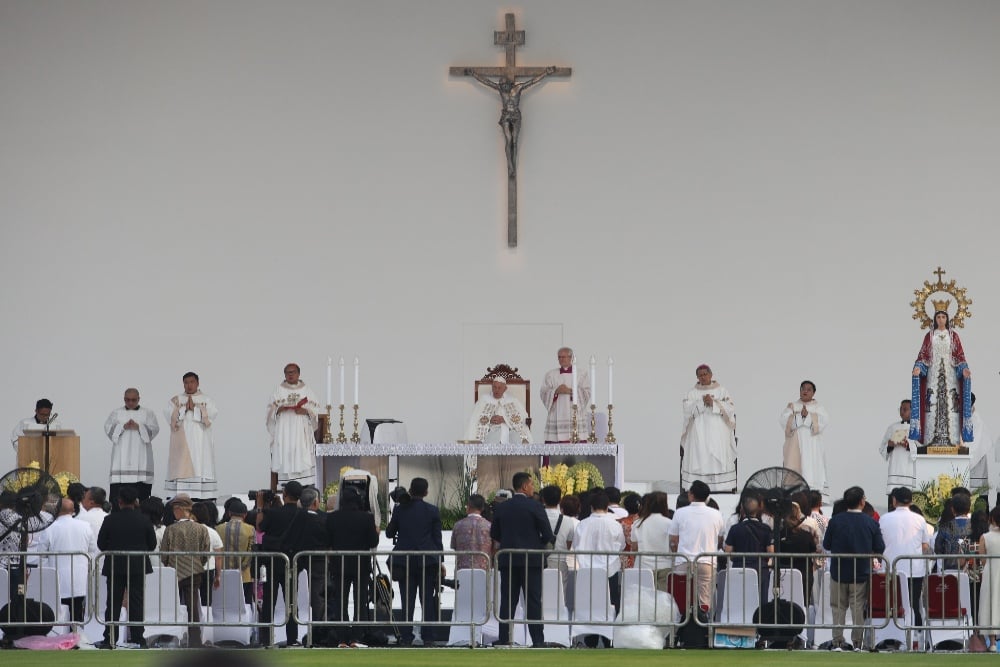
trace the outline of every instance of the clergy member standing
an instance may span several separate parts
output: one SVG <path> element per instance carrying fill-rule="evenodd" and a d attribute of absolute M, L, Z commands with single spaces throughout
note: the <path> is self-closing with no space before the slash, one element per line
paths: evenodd
<path fill-rule="evenodd" d="M 45 398 L 37 400 L 34 416 L 20 420 L 11 433 L 11 442 L 16 455 L 18 448 L 18 439 L 27 433 L 34 432 L 36 433 L 45 430 L 45 425 L 48 424 L 50 430 L 58 430 L 61 426 L 59 422 L 51 419 L 53 406 L 52 402 Z"/>
<path fill-rule="evenodd" d="M 682 459 L 681 482 L 682 489 L 688 489 L 693 481 L 701 480 L 708 484 L 712 492 L 735 492 L 737 487 L 735 424 L 735 412 L 733 400 L 724 386 L 715 381 L 709 365 L 702 364 L 696 368 L 697 383 L 685 396 L 682 402 L 684 428 L 681 439 L 680 450 Z"/>
<path fill-rule="evenodd" d="M 916 488 L 915 469 L 918 442 L 909 440 L 911 409 L 911 400 L 902 400 L 898 411 L 900 418 L 887 427 L 880 446 L 880 454 L 888 461 L 888 467 L 886 491 L 887 496 L 891 496 L 893 489 L 903 487 L 912 490 Z"/>
<path fill-rule="evenodd" d="M 183 375 L 184 392 L 172 398 L 167 415 L 171 430 L 167 478 L 165 488 L 169 495 L 184 493 L 195 499 L 214 499 L 217 489 L 215 470 L 214 444 L 212 428 L 218 412 L 213 400 L 200 391 L 200 381 L 197 373 L 189 372 Z"/>
<path fill-rule="evenodd" d="M 823 435 L 828 422 L 828 413 L 814 398 L 816 388 L 813 382 L 806 380 L 800 384 L 800 400 L 788 404 L 781 414 L 780 423 L 784 429 L 785 437 L 783 452 L 783 466 L 800 473 L 812 490 L 820 491 L 826 500 L 829 496 L 829 492 Z"/>
<path fill-rule="evenodd" d="M 109 415 L 104 427 L 105 432 L 112 444 L 110 475 L 110 499 L 113 511 L 117 510 L 119 489 L 126 484 L 134 487 L 140 500 L 150 498 L 154 473 L 154 459 L 152 449 L 152 441 L 159 432 L 159 425 L 153 410 L 139 406 L 140 396 L 137 388 L 127 388 L 124 393 L 124 406 L 116 409 Z"/>
<path fill-rule="evenodd" d="M 315 483 L 316 465 L 315 437 L 314 433 L 318 425 L 319 403 L 314 393 L 300 378 L 300 367 L 293 362 L 284 367 L 284 379 L 271 395 L 267 413 L 266 424 L 271 437 L 270 451 L 272 472 L 277 474 L 277 480 L 279 484 L 294 480 L 305 486 Z"/>
<path fill-rule="evenodd" d="M 557 353 L 559 368 L 548 371 L 544 378 L 541 390 L 541 400 L 547 411 L 547 418 L 543 436 L 546 443 L 567 443 L 571 441 L 572 425 L 572 387 L 574 354 L 572 348 L 562 347 Z M 577 367 L 578 402 L 578 434 L 589 432 L 587 428 L 580 425 L 590 403 L 591 397 L 590 378 L 587 369 Z"/>
<path fill-rule="evenodd" d="M 511 430 L 515 432 L 523 444 L 531 443 L 531 432 L 526 424 L 527 414 L 525 408 L 517 399 L 505 395 L 507 388 L 506 378 L 496 376 L 492 381 L 492 392 L 482 397 L 477 401 L 467 429 L 467 439 L 483 442 L 502 443 L 509 443 L 511 439 Z"/>

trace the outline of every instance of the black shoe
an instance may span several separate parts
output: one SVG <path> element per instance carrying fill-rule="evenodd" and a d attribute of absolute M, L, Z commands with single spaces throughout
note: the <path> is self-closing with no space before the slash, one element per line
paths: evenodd
<path fill-rule="evenodd" d="M 107 640 L 103 640 L 95 643 L 93 646 L 97 649 L 108 650 L 112 649 L 112 645 Z"/>
<path fill-rule="evenodd" d="M 286 642 L 285 647 L 288 648 L 296 647 L 300 647 L 303 645 L 297 640 L 293 639 Z"/>

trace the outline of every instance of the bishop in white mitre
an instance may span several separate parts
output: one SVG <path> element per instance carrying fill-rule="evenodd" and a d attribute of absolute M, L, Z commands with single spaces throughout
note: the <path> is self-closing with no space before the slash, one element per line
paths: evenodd
<path fill-rule="evenodd" d="M 918 442 L 909 440 L 911 409 L 911 400 L 903 400 L 900 405 L 899 411 L 900 419 L 895 421 L 888 426 L 882 440 L 880 447 L 880 454 L 888 461 L 888 469 L 886 493 L 889 496 L 894 488 L 904 487 L 912 490 L 916 489 L 915 466 Z"/>
<path fill-rule="evenodd" d="M 483 396 L 477 401 L 467 429 L 466 439 L 474 441 L 509 444 L 512 436 L 522 443 L 531 443 L 531 433 L 526 423 L 527 415 L 525 408 L 517 399 L 506 395 L 507 385 L 506 378 L 497 377 L 492 380 L 492 389 L 490 394 Z"/>
<path fill-rule="evenodd" d="M 171 397 L 167 415 L 171 430 L 167 477 L 164 489 L 171 495 L 185 493 L 194 498 L 206 499 L 214 497 L 217 491 L 214 443 L 212 428 L 218 412 L 213 400 L 200 391 L 200 381 L 197 374 L 190 372 L 183 375 L 184 393 Z"/>
<path fill-rule="evenodd" d="M 547 418 L 543 436 L 545 442 L 553 443 L 570 442 L 573 428 L 572 417 L 572 393 L 574 357 L 572 348 L 564 347 L 558 350 L 557 355 L 559 367 L 548 371 L 544 377 L 541 390 L 541 400 L 547 411 Z M 585 407 L 590 405 L 591 389 L 589 374 L 586 369 L 577 368 L 577 390 L 580 394 L 578 398 L 577 433 L 582 434 L 588 432 L 588 428 L 584 424 Z"/>
<path fill-rule="evenodd" d="M 154 411 L 140 406 L 140 395 L 136 388 L 127 388 L 124 394 L 124 406 L 114 409 L 106 420 L 104 430 L 112 446 L 110 473 L 110 488 L 112 503 L 117 501 L 117 489 L 122 485 L 127 484 L 135 486 L 140 498 L 148 498 L 151 492 L 154 474 L 154 462 L 152 442 L 159 432 L 159 425 Z"/>
<path fill-rule="evenodd" d="M 737 486 L 735 422 L 735 409 L 733 400 L 726 388 L 715 381 L 710 367 L 702 363 L 696 370 L 697 383 L 685 396 L 682 402 L 684 428 L 681 439 L 681 487 L 688 490 L 692 482 L 698 480 L 705 482 L 713 492 L 734 492 Z"/>
<path fill-rule="evenodd" d="M 319 402 L 312 390 L 300 379 L 300 369 L 297 364 L 291 363 L 284 367 L 285 380 L 279 384 L 271 396 L 268 408 L 266 422 L 271 438 L 270 451 L 272 472 L 277 474 L 278 482 L 297 481 L 304 485 L 315 484 L 316 468 L 316 442 L 314 434 L 318 426 Z"/>

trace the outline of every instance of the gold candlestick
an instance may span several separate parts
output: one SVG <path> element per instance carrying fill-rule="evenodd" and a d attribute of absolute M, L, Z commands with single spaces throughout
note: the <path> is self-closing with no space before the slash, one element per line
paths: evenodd
<path fill-rule="evenodd" d="M 605 439 L 605 443 L 610 444 L 617 443 L 613 431 L 613 405 L 609 403 L 608 408 L 608 431 Z"/>
<path fill-rule="evenodd" d="M 571 421 L 572 421 L 570 442 L 575 444 L 579 442 L 578 425 L 578 405 L 573 402 L 571 411 L 572 413 Z"/>
<path fill-rule="evenodd" d="M 339 444 L 346 444 L 347 438 L 344 429 L 345 422 L 344 419 L 344 404 L 339 404 L 339 432 L 336 441 Z"/>
<path fill-rule="evenodd" d="M 332 407 L 329 403 L 326 407 L 326 414 L 327 418 L 324 422 L 323 427 L 322 442 L 325 444 L 329 444 L 333 442 L 331 431 Z"/>
<path fill-rule="evenodd" d="M 596 429 L 596 406 L 592 403 L 590 406 L 590 433 L 587 442 L 593 444 L 597 442 Z"/>
<path fill-rule="evenodd" d="M 359 432 L 359 406 L 356 404 L 354 404 L 353 409 L 354 413 L 353 424 L 353 433 L 350 439 L 353 444 L 359 444 L 361 440 Z"/>

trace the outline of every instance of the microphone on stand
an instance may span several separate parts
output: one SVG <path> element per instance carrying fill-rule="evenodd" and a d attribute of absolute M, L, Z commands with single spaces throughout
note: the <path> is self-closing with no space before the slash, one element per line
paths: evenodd
<path fill-rule="evenodd" d="M 46 419 L 45 426 L 45 433 L 47 436 L 50 432 L 50 424 L 58 417 L 58 413 L 51 413 L 49 417 Z"/>

